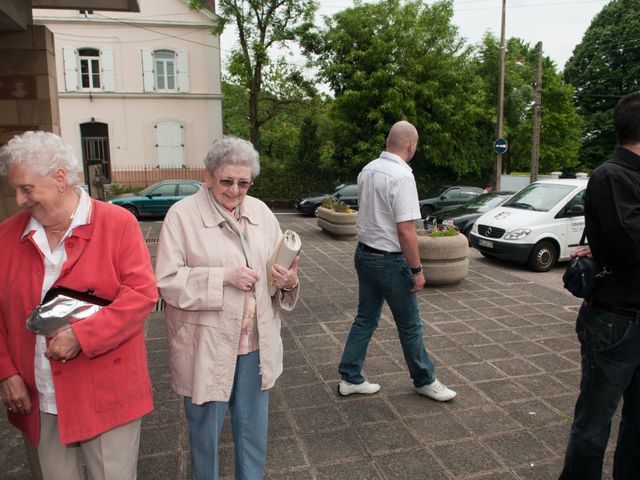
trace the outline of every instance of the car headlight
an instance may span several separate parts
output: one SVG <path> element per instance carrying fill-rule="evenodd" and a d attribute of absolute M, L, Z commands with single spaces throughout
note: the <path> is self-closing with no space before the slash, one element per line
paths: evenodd
<path fill-rule="evenodd" d="M 472 227 L 471 231 L 472 233 L 476 233 L 477 235 L 478 231 L 478 224 L 479 223 L 475 222 Z"/>
<path fill-rule="evenodd" d="M 508 233 L 504 238 L 506 240 L 519 240 L 523 238 L 524 238 L 531 233 L 531 229 L 519 229 Z"/>

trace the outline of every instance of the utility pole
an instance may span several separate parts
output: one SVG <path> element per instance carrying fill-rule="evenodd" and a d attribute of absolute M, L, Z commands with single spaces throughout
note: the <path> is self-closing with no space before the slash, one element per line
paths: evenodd
<path fill-rule="evenodd" d="M 533 135 L 531 155 L 531 164 L 530 181 L 531 183 L 537 180 L 539 159 L 540 136 L 541 114 L 542 86 L 542 42 L 538 42 L 536 46 L 537 54 L 536 85 L 533 124 Z"/>
<path fill-rule="evenodd" d="M 505 27 L 506 5 L 506 0 L 502 0 L 501 34 L 500 46 L 499 77 L 498 108 L 498 119 L 497 138 L 503 138 L 504 92 L 505 70 L 505 52 L 506 48 L 505 43 Z M 495 191 L 501 191 L 502 160 L 502 154 L 497 153 L 495 167 Z"/>

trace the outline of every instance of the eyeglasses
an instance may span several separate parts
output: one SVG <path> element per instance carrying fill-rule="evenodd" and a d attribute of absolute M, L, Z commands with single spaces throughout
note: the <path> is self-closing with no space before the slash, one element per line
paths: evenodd
<path fill-rule="evenodd" d="M 238 185 L 237 186 L 239 190 L 246 190 L 254 184 L 251 181 L 242 179 L 236 180 L 229 178 L 221 178 L 223 179 L 218 179 L 218 183 L 225 188 L 230 188 L 234 185 Z"/>

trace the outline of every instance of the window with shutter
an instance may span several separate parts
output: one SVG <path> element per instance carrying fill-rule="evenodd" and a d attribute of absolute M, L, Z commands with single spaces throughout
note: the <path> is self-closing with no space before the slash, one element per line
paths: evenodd
<path fill-rule="evenodd" d="M 157 166 L 161 168 L 172 168 L 184 166 L 184 128 L 181 123 L 173 121 L 164 121 L 156 123 L 155 127 L 156 147 L 156 156 Z"/>
<path fill-rule="evenodd" d="M 169 92 L 176 91 L 176 59 L 175 52 L 168 50 L 157 50 L 153 52 L 155 71 L 155 86 L 157 91 L 164 92 Z"/>

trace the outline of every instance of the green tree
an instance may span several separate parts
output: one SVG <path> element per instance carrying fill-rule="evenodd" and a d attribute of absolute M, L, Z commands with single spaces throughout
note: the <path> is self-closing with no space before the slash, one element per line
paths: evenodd
<path fill-rule="evenodd" d="M 337 180 L 331 173 L 330 146 L 327 141 L 328 127 L 326 108 L 329 99 L 320 95 L 295 101 L 279 98 L 274 94 L 268 93 L 282 108 L 279 113 L 263 125 L 261 131 L 262 144 L 261 161 L 261 173 L 252 189 L 252 193 L 266 199 L 281 198 L 295 198 L 314 190 L 324 190 L 334 185 Z M 250 127 L 247 102 L 248 90 L 241 85 L 223 81 L 222 86 L 223 96 L 223 133 L 247 138 Z"/>
<path fill-rule="evenodd" d="M 285 46 L 300 39 L 313 25 L 313 20 L 317 5 L 314 0 L 248 0 L 240 2 L 233 0 L 218 0 L 218 20 L 211 31 L 219 36 L 227 23 L 234 23 L 238 31 L 238 45 L 231 53 L 228 68 L 229 75 L 233 82 L 245 87 L 248 92 L 248 104 L 251 141 L 257 150 L 261 151 L 261 139 L 260 130 L 263 124 L 277 114 L 279 105 L 276 100 L 281 97 L 270 95 L 263 95 L 263 84 L 267 75 L 273 83 L 283 85 L 282 80 L 286 79 L 290 85 L 307 87 L 300 72 L 294 67 L 288 66 L 282 60 L 274 69 L 269 53 L 275 46 Z M 204 0 L 189 0 L 190 8 L 199 9 L 203 7 Z M 261 108 L 261 103 L 268 103 L 267 108 Z"/>
<path fill-rule="evenodd" d="M 536 50 L 519 38 L 510 38 L 506 46 L 505 74 L 504 131 L 509 143 L 509 150 L 503 157 L 505 172 L 530 170 L 537 57 Z M 572 171 L 577 165 L 581 120 L 572 102 L 573 88 L 564 83 L 552 60 L 543 56 L 541 126 L 539 172 L 548 172 L 559 170 Z M 495 119 L 497 116 L 499 42 L 492 34 L 486 34 L 476 54 L 477 70 L 488 92 L 486 108 L 492 111 Z M 495 126 L 489 134 L 495 136 Z"/>
<path fill-rule="evenodd" d="M 486 124 L 492 120 L 486 111 L 485 92 L 469 61 L 469 53 L 452 22 L 453 9 L 451 0 L 439 1 L 430 6 L 419 0 L 391 0 L 372 4 L 356 3 L 355 7 L 345 10 L 326 20 L 326 29 L 314 37 L 307 37 L 306 49 L 315 56 L 322 80 L 329 84 L 335 96 L 330 115 L 334 127 L 332 151 L 340 172 L 353 175 L 384 148 L 385 137 L 391 125 L 402 118 L 415 124 L 421 135 L 421 142 L 412 165 L 421 179 L 426 173 L 432 177 L 443 174 L 450 178 L 482 174 L 490 169 L 490 144 L 484 144 Z"/>
<path fill-rule="evenodd" d="M 242 138 L 249 138 L 250 126 L 249 120 L 248 97 L 248 90 L 240 85 L 222 80 L 223 109 L 222 113 L 223 121 L 223 133 L 226 135 L 233 135 Z"/>
<path fill-rule="evenodd" d="M 575 87 L 575 102 L 585 123 L 581 141 L 580 159 L 583 165 L 594 168 L 609 157 L 616 141 L 611 120 L 613 109 L 620 97 L 640 88 L 640 0 L 612 0 L 594 17 L 581 42 L 575 48 L 572 56 L 566 64 L 564 75 L 566 81 Z"/>

